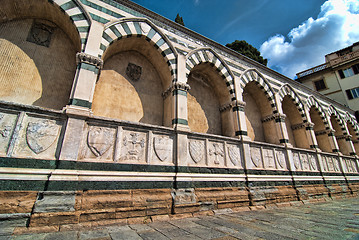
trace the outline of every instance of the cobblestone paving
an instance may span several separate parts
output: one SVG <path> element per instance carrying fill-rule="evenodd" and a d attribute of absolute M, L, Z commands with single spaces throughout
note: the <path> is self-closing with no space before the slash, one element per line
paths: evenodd
<path fill-rule="evenodd" d="M 221 214 L 210 216 L 173 220 L 165 222 L 156 222 L 145 224 L 138 224 L 122 226 L 110 226 L 93 229 L 84 229 L 80 231 L 73 231 L 49 233 L 26 234 L 14 236 L 3 234 L 0 239 L 34 239 L 39 240 L 46 239 L 59 239 L 63 240 L 70 239 L 78 239 L 83 240 L 87 239 L 116 240 L 164 240 L 168 239 L 189 240 L 213 239 L 220 240 L 249 239 L 354 239 L 359 240 L 359 198 L 353 198 L 349 199 L 331 201 L 320 203 L 314 203 L 297 206 L 285 207 L 262 210 Z"/>

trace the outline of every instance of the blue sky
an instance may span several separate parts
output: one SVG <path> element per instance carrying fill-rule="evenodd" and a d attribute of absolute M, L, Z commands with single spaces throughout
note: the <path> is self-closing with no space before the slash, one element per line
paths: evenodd
<path fill-rule="evenodd" d="M 182 16 L 186 27 L 221 44 L 231 43 L 235 40 L 245 40 L 260 50 L 263 56 L 269 60 L 267 66 L 291 78 L 298 72 L 317 65 L 324 63 L 324 55 L 345 47 L 359 40 L 359 0 L 353 0 L 178 0 L 174 1 L 166 0 L 132 0 L 135 2 L 173 21 L 178 13 Z"/>

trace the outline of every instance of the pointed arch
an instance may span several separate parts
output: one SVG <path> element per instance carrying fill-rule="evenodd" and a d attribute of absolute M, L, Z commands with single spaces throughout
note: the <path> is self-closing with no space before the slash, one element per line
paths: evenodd
<path fill-rule="evenodd" d="M 172 81 L 175 82 L 177 73 L 176 65 L 176 61 L 178 54 L 166 36 L 151 22 L 147 19 L 143 18 L 125 18 L 118 21 L 111 23 L 105 27 L 102 37 L 100 48 L 100 57 L 104 54 L 109 45 L 113 43 L 114 41 L 134 36 L 143 38 L 154 46 L 160 53 L 164 58 L 169 68 L 172 77 Z"/>
<path fill-rule="evenodd" d="M 68 15 L 76 27 L 78 32 L 80 36 L 81 46 L 81 48 L 83 51 L 86 45 L 88 35 L 91 24 L 91 18 L 89 14 L 83 6 L 78 0 L 53 0 L 54 3 L 59 6 L 60 9 Z"/>
<path fill-rule="evenodd" d="M 258 85 L 261 90 L 262 88 L 262 90 L 266 96 L 272 108 L 272 110 L 274 114 L 278 113 L 277 104 L 276 106 L 274 92 L 270 85 L 264 77 L 258 70 L 254 69 L 248 69 L 241 75 L 240 80 L 240 85 L 243 90 L 247 84 L 253 81 L 256 85 Z"/>
<path fill-rule="evenodd" d="M 307 118 L 305 114 L 304 109 L 305 109 L 304 104 L 296 92 L 289 84 L 284 84 L 286 85 L 283 85 L 277 94 L 278 94 L 280 101 L 281 102 L 282 102 L 285 96 L 289 96 L 295 104 L 303 120 L 303 122 L 307 122 Z"/>
<path fill-rule="evenodd" d="M 231 97 L 232 101 L 236 99 L 235 96 L 234 80 L 234 76 L 225 62 L 220 56 L 211 49 L 209 48 L 200 48 L 189 53 L 186 57 L 186 76 L 188 77 L 192 69 L 196 66 L 202 63 L 209 63 L 219 72 L 220 76 L 224 79 Z"/>

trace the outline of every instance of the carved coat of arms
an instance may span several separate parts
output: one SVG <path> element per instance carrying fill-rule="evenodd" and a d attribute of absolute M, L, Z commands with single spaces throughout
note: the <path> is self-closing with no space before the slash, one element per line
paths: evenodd
<path fill-rule="evenodd" d="M 200 141 L 190 141 L 189 144 L 189 152 L 192 159 L 195 163 L 199 163 L 203 158 L 204 160 L 204 143 Z"/>
<path fill-rule="evenodd" d="M 260 148 L 251 148 L 251 159 L 255 167 L 260 167 L 261 163 L 261 152 Z"/>
<path fill-rule="evenodd" d="M 60 127 L 57 125 L 55 120 L 39 120 L 41 121 L 33 122 L 29 122 L 26 131 L 26 140 L 29 147 L 34 153 L 38 154 L 46 150 L 54 143 L 58 136 Z"/>
<path fill-rule="evenodd" d="M 132 63 L 129 63 L 126 69 L 126 75 L 133 81 L 138 81 L 140 79 L 142 72 L 142 67 Z"/>
<path fill-rule="evenodd" d="M 315 156 L 311 155 L 309 155 L 308 160 L 309 158 L 309 163 L 312 170 L 317 170 L 317 167 L 316 160 Z"/>
<path fill-rule="evenodd" d="M 285 163 L 285 156 L 284 152 L 280 151 L 279 151 L 277 152 L 276 153 L 276 157 L 278 165 L 282 168 L 284 168 L 286 164 Z"/>
<path fill-rule="evenodd" d="M 238 147 L 233 146 L 229 146 L 228 149 L 228 154 L 229 158 L 233 165 L 237 166 L 240 162 L 240 152 Z"/>
<path fill-rule="evenodd" d="M 98 157 L 102 156 L 105 152 L 107 152 L 109 148 L 113 145 L 113 138 L 114 136 L 113 129 L 111 129 L 100 127 L 93 127 L 89 130 L 87 139 L 88 145 L 93 154 Z"/>
<path fill-rule="evenodd" d="M 54 31 L 54 28 L 46 25 L 42 23 L 34 22 L 34 23 L 27 38 L 27 41 L 37 44 L 42 46 L 49 47 L 50 45 L 51 38 Z"/>
<path fill-rule="evenodd" d="M 298 153 L 294 153 L 293 155 L 293 159 L 294 165 L 297 170 L 300 168 L 300 163 L 299 154 Z"/>
<path fill-rule="evenodd" d="M 154 137 L 154 150 L 156 155 L 160 161 L 164 162 L 170 160 L 172 156 L 172 145 L 173 145 L 172 141 L 173 140 L 168 137 Z"/>

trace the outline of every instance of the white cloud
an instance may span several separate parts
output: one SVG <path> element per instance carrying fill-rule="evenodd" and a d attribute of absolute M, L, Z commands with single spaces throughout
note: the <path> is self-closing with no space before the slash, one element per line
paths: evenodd
<path fill-rule="evenodd" d="M 199 6 L 200 0 L 194 0 L 194 4 L 197 6 L 198 4 Z"/>
<path fill-rule="evenodd" d="M 272 36 L 260 46 L 260 51 L 263 57 L 268 59 L 268 66 L 293 79 L 296 73 L 321 64 L 325 62 L 324 57 L 325 55 L 350 45 L 359 40 L 359 0 L 327 0 L 321 7 L 321 11 L 316 19 L 310 18 L 297 27 L 291 30 L 288 35 L 289 41 L 286 41 L 285 37 L 281 35 Z"/>

